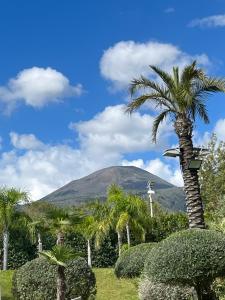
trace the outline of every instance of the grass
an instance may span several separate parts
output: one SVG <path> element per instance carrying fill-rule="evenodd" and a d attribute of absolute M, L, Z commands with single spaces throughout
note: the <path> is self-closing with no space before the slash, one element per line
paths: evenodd
<path fill-rule="evenodd" d="M 96 300 L 138 300 L 137 291 L 137 281 L 134 279 L 118 279 L 115 277 L 113 269 L 105 268 L 95 268 L 94 271 L 96 276 L 97 286 L 97 295 Z M 0 271 L 0 284 L 2 291 L 2 300 L 13 300 L 11 292 L 11 283 L 12 279 L 13 271 Z"/>
<path fill-rule="evenodd" d="M 97 296 L 96 300 L 138 300 L 137 291 L 137 280 L 133 279 L 118 279 L 115 277 L 113 269 L 105 268 L 106 269 L 100 268 L 102 269 L 94 269 L 95 275 L 96 275 L 97 287 Z"/>
<path fill-rule="evenodd" d="M 2 300 L 10 300 L 14 299 L 12 297 L 11 290 L 11 286 L 13 271 L 1 271 L 0 274 L 0 284 L 2 296 Z"/>

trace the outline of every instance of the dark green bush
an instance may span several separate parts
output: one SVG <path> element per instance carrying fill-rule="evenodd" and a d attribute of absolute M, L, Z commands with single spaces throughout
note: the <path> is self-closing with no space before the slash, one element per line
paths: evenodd
<path fill-rule="evenodd" d="M 20 300 L 54 300 L 56 297 L 56 289 L 57 267 L 54 265 L 50 265 L 44 258 L 38 258 L 27 263 L 15 272 L 13 278 L 13 294 L 15 299 Z M 96 287 L 95 286 L 96 282 L 94 273 L 92 271 L 88 266 L 86 262 L 83 258 L 78 258 L 67 263 L 67 266 L 65 271 L 67 288 L 66 297 L 68 300 L 82 295 L 82 300 L 87 300 L 90 295 L 95 295 L 96 291 Z"/>
<path fill-rule="evenodd" d="M 192 299 L 192 292 L 193 292 L 191 288 L 187 286 L 178 285 L 174 285 L 162 283 L 157 283 L 152 281 L 147 278 L 143 278 L 139 286 L 139 299 L 142 300 L 187 300 Z"/>
<path fill-rule="evenodd" d="M 11 269 L 17 269 L 28 261 L 34 259 L 36 256 L 36 246 L 32 245 L 32 244 L 26 231 L 24 228 L 14 228 L 10 230 L 9 240 L 8 261 L 8 268 Z M 1 246 L 0 253 L 0 270 L 2 267 L 2 262 L 3 250 Z M 0 234 L 0 245 L 2 245 L 2 237 Z"/>
<path fill-rule="evenodd" d="M 192 229 L 180 232 L 174 234 L 154 247 L 150 253 L 146 262 L 144 270 L 144 274 L 149 278 L 159 282 L 179 284 L 186 284 L 190 286 L 194 286 L 199 295 L 207 294 L 208 295 L 213 295 L 211 288 L 213 280 L 217 277 L 225 275 L 225 235 L 219 232 L 209 230 Z M 209 297 L 204 299 L 214 299 Z"/>
<path fill-rule="evenodd" d="M 91 243 L 92 255 L 92 263 L 93 267 L 102 267 L 102 268 L 114 266 L 117 258 L 118 253 L 117 248 L 117 236 L 112 230 L 107 237 L 104 240 L 100 246 L 99 249 L 96 249 L 95 244 L 93 239 Z M 78 252 L 83 254 L 81 255 L 86 258 L 87 256 L 87 242 L 82 235 L 81 235 L 77 233 L 69 233 L 66 237 L 66 244 L 70 246 Z"/>
<path fill-rule="evenodd" d="M 123 252 L 119 258 L 118 259 L 115 266 L 115 273 L 118 278 L 125 277 L 136 277 L 140 275 L 144 267 L 144 264 L 145 260 L 149 253 L 155 245 L 155 243 L 144 243 L 136 246 L 134 246 Z"/>

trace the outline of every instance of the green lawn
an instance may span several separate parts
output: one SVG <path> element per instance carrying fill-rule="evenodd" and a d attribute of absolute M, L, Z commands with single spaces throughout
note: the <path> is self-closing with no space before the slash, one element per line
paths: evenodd
<path fill-rule="evenodd" d="M 108 269 L 93 269 L 96 275 L 97 285 L 97 296 L 96 300 L 138 300 L 137 291 L 137 281 L 133 279 L 134 280 L 122 279 L 117 279 L 114 274 L 112 269 Z M 12 300 L 11 289 L 11 283 L 13 271 L 0 271 L 0 285 L 2 289 L 2 300 Z"/>
<path fill-rule="evenodd" d="M 0 284 L 2 296 L 2 300 L 9 300 L 13 299 L 11 293 L 11 286 L 13 271 L 0 271 Z"/>
<path fill-rule="evenodd" d="M 97 300 L 138 300 L 137 291 L 137 281 L 133 279 L 132 280 L 124 279 L 117 279 L 114 274 L 113 269 L 94 269 L 95 275 L 96 273 L 97 287 Z"/>

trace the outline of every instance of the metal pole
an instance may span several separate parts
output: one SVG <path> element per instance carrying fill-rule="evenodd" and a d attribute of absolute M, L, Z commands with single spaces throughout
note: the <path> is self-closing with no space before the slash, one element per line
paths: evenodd
<path fill-rule="evenodd" d="M 149 193 L 150 203 L 150 213 L 152 219 L 153 216 L 153 203 L 151 193 Z"/>

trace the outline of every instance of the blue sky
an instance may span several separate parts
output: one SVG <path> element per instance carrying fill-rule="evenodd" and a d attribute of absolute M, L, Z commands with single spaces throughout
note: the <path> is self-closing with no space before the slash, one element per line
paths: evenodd
<path fill-rule="evenodd" d="M 93 1 L 69 0 L 11 1 L 0 2 L 0 34 L 1 38 L 0 73 L 0 113 L 1 131 L 0 184 L 20 187 L 30 191 L 32 198 L 37 199 L 61 186 L 69 181 L 86 175 L 98 169 L 112 165 L 136 165 L 154 173 L 177 185 L 183 185 L 177 162 L 162 158 L 162 150 L 178 143 L 172 132 L 171 124 L 167 122 L 162 126 L 157 146 L 151 143 L 151 125 L 156 112 L 147 106 L 131 118 L 123 114 L 124 106 L 130 98 L 126 88 L 131 79 L 141 74 L 152 76 L 147 67 L 151 63 L 169 70 L 173 64 L 182 66 L 196 58 L 210 75 L 225 76 L 225 0 L 173 1 L 125 1 Z M 208 107 L 211 123 L 207 126 L 197 121 L 195 141 L 198 145 L 206 142 L 211 132 L 215 131 L 220 139 L 225 139 L 225 95 L 217 95 L 208 100 Z"/>

